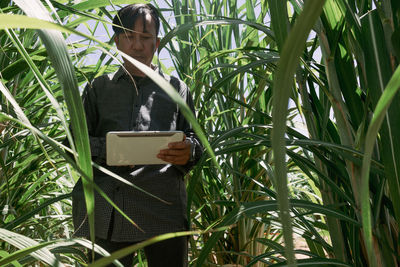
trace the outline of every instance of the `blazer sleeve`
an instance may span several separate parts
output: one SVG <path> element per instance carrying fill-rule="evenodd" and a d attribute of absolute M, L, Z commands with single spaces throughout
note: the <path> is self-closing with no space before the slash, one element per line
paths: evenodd
<path fill-rule="evenodd" d="M 82 96 L 83 100 L 83 104 L 85 113 L 88 130 L 90 145 L 91 152 L 93 161 L 99 164 L 105 163 L 106 159 L 106 148 L 105 137 L 101 137 L 96 135 L 96 131 L 98 123 L 98 112 L 97 91 L 101 89 L 102 83 L 101 81 L 102 77 L 99 77 L 91 84 L 88 83 L 85 88 Z"/>

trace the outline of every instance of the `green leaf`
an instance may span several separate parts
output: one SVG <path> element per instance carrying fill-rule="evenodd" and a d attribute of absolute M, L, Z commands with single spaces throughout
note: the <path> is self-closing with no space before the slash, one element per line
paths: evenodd
<path fill-rule="evenodd" d="M 353 266 L 346 263 L 344 263 L 334 259 L 318 258 L 312 258 L 308 259 L 299 259 L 297 264 L 299 265 L 297 266 L 310 266 L 327 267 L 342 266 L 349 267 Z M 272 264 L 271 267 L 286 267 L 291 266 L 285 262 L 284 263 Z"/>
<path fill-rule="evenodd" d="M 94 203 L 93 180 L 93 176 L 91 164 L 91 157 L 86 120 L 80 119 L 85 116 L 77 82 L 73 65 L 70 59 L 64 39 L 60 32 L 45 30 L 39 30 L 39 34 L 48 52 L 60 83 L 63 90 L 69 113 L 71 120 L 71 126 L 74 136 L 75 145 L 79 156 L 78 160 L 80 168 L 88 177 L 89 181 L 83 180 L 87 210 L 89 219 L 90 230 L 90 234 L 93 242 L 95 237 L 94 228 Z M 16 0 L 15 3 L 30 16 L 51 21 L 51 17 L 41 2 L 37 1 Z M 41 28 L 43 29 L 43 24 Z"/>
<path fill-rule="evenodd" d="M 268 0 L 269 6 L 270 6 L 271 20 L 271 24 L 273 28 L 275 37 L 276 37 L 276 41 L 278 46 L 278 50 L 281 51 L 288 33 L 289 28 L 289 24 L 287 8 L 287 1 L 277 0 Z"/>
<path fill-rule="evenodd" d="M 9 253 L 5 251 L 0 250 L 0 258 L 4 259 L 5 258 L 10 255 L 9 254 Z M 9 264 L 11 264 L 15 267 L 21 267 L 22 265 L 17 262 L 19 261 L 14 261 Z"/>
<path fill-rule="evenodd" d="M 399 85 L 400 83 L 400 67 L 398 67 L 390 80 L 377 104 L 370 124 L 367 133 L 365 143 L 364 155 L 362 169 L 362 178 L 361 189 L 362 197 L 361 202 L 362 214 L 363 230 L 366 240 L 369 257 L 371 262 L 374 262 L 374 254 L 372 236 L 372 230 L 371 213 L 369 193 L 369 182 L 370 164 L 378 133 L 383 122 L 387 115 L 387 111 L 389 108 L 392 101 L 400 89 Z"/>
<path fill-rule="evenodd" d="M 183 232 L 169 233 L 157 236 L 147 240 L 127 247 L 112 253 L 110 256 L 104 257 L 88 265 L 88 267 L 99 267 L 106 266 L 113 262 L 115 260 L 131 254 L 136 251 L 149 245 L 165 240 L 176 237 L 185 236 L 201 233 L 198 231 L 187 231 Z"/>
<path fill-rule="evenodd" d="M 19 251 L 15 252 L 4 258 L 0 259 L 0 265 L 5 265 L 15 260 L 20 258 L 25 255 L 31 255 L 38 260 L 46 263 L 52 266 L 56 266 L 57 262 L 58 262 L 60 267 L 65 265 L 59 263 L 55 256 L 47 249 L 45 247 L 55 242 L 56 241 L 52 241 L 40 244 L 36 241 L 29 238 L 23 235 L 12 232 L 5 229 L 0 228 L 0 238 L 6 242 L 20 249 Z"/>
<path fill-rule="evenodd" d="M 286 149 L 284 135 L 286 130 L 287 112 L 288 101 L 291 90 L 293 78 L 299 63 L 299 58 L 303 50 L 309 33 L 321 12 L 325 1 L 307 1 L 301 14 L 297 19 L 295 24 L 289 34 L 283 47 L 280 60 L 278 64 L 278 69 L 274 79 L 274 86 L 273 105 L 274 103 L 273 117 L 272 147 L 274 152 L 275 170 L 275 182 L 277 191 L 280 214 L 282 222 L 286 247 L 286 255 L 289 266 L 296 266 L 293 251 L 293 243 L 291 221 L 289 214 L 289 208 L 286 169 Z"/>

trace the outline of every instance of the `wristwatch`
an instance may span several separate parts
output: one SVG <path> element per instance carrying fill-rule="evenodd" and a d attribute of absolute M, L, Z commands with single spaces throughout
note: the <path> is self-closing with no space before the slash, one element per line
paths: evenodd
<path fill-rule="evenodd" d="M 192 141 L 192 140 L 188 138 L 189 141 L 191 145 L 190 151 L 190 155 L 189 162 L 193 162 L 195 159 L 195 151 L 196 143 Z"/>

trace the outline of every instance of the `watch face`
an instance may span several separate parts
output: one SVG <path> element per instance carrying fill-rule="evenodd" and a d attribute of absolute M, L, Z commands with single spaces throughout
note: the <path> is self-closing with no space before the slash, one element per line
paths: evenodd
<path fill-rule="evenodd" d="M 195 160 L 195 145 L 196 145 L 194 141 L 193 143 L 193 141 L 189 139 L 191 144 L 190 158 L 189 161 L 191 161 L 191 162 Z"/>

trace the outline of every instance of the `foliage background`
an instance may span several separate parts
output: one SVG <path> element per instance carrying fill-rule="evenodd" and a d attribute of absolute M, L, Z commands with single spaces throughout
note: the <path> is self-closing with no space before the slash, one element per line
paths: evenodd
<path fill-rule="evenodd" d="M 188 212 L 194 233 L 190 233 L 190 261 L 195 266 L 220 266 L 226 264 L 282 266 L 298 264 L 324 266 L 399 266 L 400 169 L 399 84 L 398 58 L 400 54 L 399 5 L 395 0 L 353 0 L 301 1 L 263 0 L 179 1 L 171 0 L 161 7 L 164 34 L 160 48 L 170 54 L 176 74 L 190 86 L 196 104 L 199 127 L 198 132 L 210 149 L 188 178 Z M 122 0 L 106 1 L 1 1 L 0 98 L 0 206 L 2 211 L 0 223 L 0 265 L 30 265 L 39 261 L 52 265 L 57 263 L 83 265 L 86 257 L 79 247 L 90 246 L 90 242 L 73 238 L 70 192 L 77 177 L 84 176 L 87 181 L 87 205 L 92 205 L 90 156 L 78 89 L 98 75 L 115 71 L 118 67 L 113 58 L 118 54 L 106 43 L 98 42 L 89 36 L 95 34 L 98 27 L 109 28 L 109 21 L 120 5 L 135 2 Z M 78 157 L 72 159 L 67 156 L 61 143 L 67 137 L 74 144 Z M 45 30 L 55 25 L 30 19 L 22 14 L 54 22 L 62 34 Z M 73 39 L 67 37 L 78 27 L 90 33 Z M 107 259 L 112 260 L 143 246 L 139 244 Z M 87 58 L 97 51 L 103 51 L 96 62 L 87 64 Z M 140 266 L 147 264 L 139 252 L 135 259 Z M 73 141 L 68 129 L 69 123 L 78 134 Z M 165 73 L 173 70 L 159 60 Z M 106 40 L 111 40 L 111 32 L 107 32 Z M 106 262 L 106 258 L 94 266 L 100 266 Z M 307 245 L 299 248 L 300 241 Z"/>

